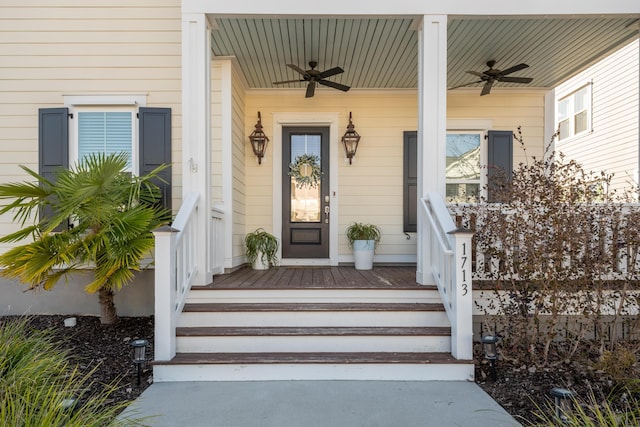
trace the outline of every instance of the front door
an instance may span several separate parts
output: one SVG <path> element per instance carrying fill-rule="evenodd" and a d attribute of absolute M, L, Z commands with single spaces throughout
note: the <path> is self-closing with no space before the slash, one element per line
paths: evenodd
<path fill-rule="evenodd" d="M 283 127 L 282 150 L 283 159 L 282 218 L 283 229 L 282 238 L 282 258 L 329 258 L 329 223 L 330 219 L 329 192 L 329 127 Z"/>

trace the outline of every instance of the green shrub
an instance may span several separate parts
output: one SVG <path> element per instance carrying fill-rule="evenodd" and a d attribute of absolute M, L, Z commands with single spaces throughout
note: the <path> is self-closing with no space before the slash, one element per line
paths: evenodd
<path fill-rule="evenodd" d="M 381 239 L 381 231 L 379 227 L 375 225 L 362 223 L 354 222 L 346 229 L 346 236 L 349 242 L 349 246 L 353 246 L 353 242 L 357 240 L 374 240 L 376 247 Z"/>
<path fill-rule="evenodd" d="M 277 265 L 278 261 L 277 252 L 279 245 L 277 238 L 263 229 L 259 228 L 253 232 L 249 233 L 245 236 L 246 255 L 249 262 L 253 264 L 260 254 L 261 260 L 264 264 Z"/>
<path fill-rule="evenodd" d="M 115 388 L 115 384 L 105 385 L 104 391 L 99 394 L 91 394 L 87 391 L 91 383 L 90 379 L 91 373 L 83 374 L 71 363 L 69 352 L 59 349 L 51 335 L 45 331 L 34 331 L 29 328 L 29 318 L 25 318 L 15 321 L 0 321 L 0 425 L 16 427 L 25 426 L 71 426 L 140 425 L 139 420 L 115 420 L 116 415 L 126 407 L 126 402 L 113 404 L 108 401 Z"/>
<path fill-rule="evenodd" d="M 564 420 L 560 420 L 555 414 L 555 404 L 550 401 L 535 414 L 537 421 L 526 425 L 540 427 L 546 426 L 563 427 L 599 427 L 604 426 L 635 427 L 640 425 L 640 401 L 631 393 L 625 393 L 614 403 L 611 398 L 603 399 L 598 399 L 594 393 L 590 393 L 585 400 L 574 399 L 571 411 L 562 413 Z"/>

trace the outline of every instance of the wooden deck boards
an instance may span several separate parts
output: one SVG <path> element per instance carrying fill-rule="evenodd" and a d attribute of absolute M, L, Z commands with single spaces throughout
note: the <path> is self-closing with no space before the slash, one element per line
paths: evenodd
<path fill-rule="evenodd" d="M 275 336 L 350 336 L 354 337 L 363 336 L 450 336 L 451 330 L 449 327 L 178 327 L 176 330 L 176 336 L 181 337 L 194 337 L 247 336 L 251 337 L 260 336 L 274 337 Z"/>
<path fill-rule="evenodd" d="M 445 309 L 441 303 L 186 303 L 182 311 L 194 313 L 201 312 L 205 313 L 210 312 L 281 312 L 286 311 L 309 312 L 333 312 L 337 311 L 346 312 L 369 312 L 373 311 L 382 312 L 399 311 L 406 312 L 410 311 L 429 312 L 444 311 Z"/>
<path fill-rule="evenodd" d="M 257 271 L 247 267 L 238 270 L 230 274 L 217 275 L 213 278 L 213 282 L 205 287 L 212 289 L 321 289 L 325 288 L 364 289 L 424 289 L 429 287 L 418 285 L 415 280 L 415 267 L 376 267 L 372 270 L 356 270 L 350 266 L 329 267 L 277 267 L 262 271 Z"/>
<path fill-rule="evenodd" d="M 462 364 L 470 363 L 470 360 L 457 360 L 449 353 L 423 353 L 373 352 L 317 353 L 308 353 L 182 353 L 176 354 L 175 358 L 168 362 L 154 362 L 154 364 L 172 365 L 191 364 L 199 365 L 218 364 L 339 364 L 345 363 L 350 364 Z"/>

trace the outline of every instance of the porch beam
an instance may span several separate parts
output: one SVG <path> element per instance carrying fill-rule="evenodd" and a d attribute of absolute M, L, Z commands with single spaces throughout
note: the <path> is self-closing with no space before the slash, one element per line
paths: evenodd
<path fill-rule="evenodd" d="M 182 0 L 182 9 L 184 13 L 195 13 L 206 12 L 224 15 L 265 15 L 269 16 L 280 15 L 291 17 L 316 15 L 327 16 L 359 17 L 364 16 L 378 16 L 443 15 L 508 16 L 545 16 L 551 13 L 555 15 L 608 15 L 638 13 L 637 2 L 626 0 L 566 0 L 562 2 L 551 0 L 540 0 L 524 3 L 503 0 L 491 2 L 479 2 L 475 0 L 459 0 L 444 2 L 427 2 L 423 0 L 406 0 L 399 2 L 391 2 L 387 0 L 369 0 L 364 8 L 361 2 L 346 2 L 342 0 L 327 0 L 315 3 L 292 0 L 272 0 L 268 2 L 260 0 L 245 0 L 237 2 L 222 2 L 218 0 Z"/>
<path fill-rule="evenodd" d="M 198 271 L 193 285 L 207 285 L 212 279 L 211 242 L 211 186 L 210 111 L 210 85 L 211 49 L 210 44 L 211 26 L 205 14 L 182 14 L 182 179 L 182 195 L 194 192 L 200 193 L 201 207 L 198 211 L 196 221 L 197 227 L 201 232 L 197 234 L 196 247 Z"/>
<path fill-rule="evenodd" d="M 428 192 L 436 192 L 444 197 L 445 191 L 446 149 L 447 43 L 447 15 L 424 15 L 419 33 L 418 88 L 418 169 L 417 190 L 419 198 L 425 198 Z M 430 236 L 427 229 L 423 225 L 427 221 L 424 217 L 425 213 L 418 209 L 418 220 L 417 275 L 416 279 L 419 284 L 433 284 L 430 262 Z"/>

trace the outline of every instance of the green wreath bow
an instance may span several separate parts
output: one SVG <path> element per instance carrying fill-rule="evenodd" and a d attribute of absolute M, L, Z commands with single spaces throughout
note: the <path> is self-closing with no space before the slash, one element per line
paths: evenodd
<path fill-rule="evenodd" d="M 320 160 L 318 156 L 313 154 L 304 154 L 296 157 L 295 162 L 289 165 L 290 171 L 288 175 L 296 180 L 296 188 L 316 188 L 321 179 L 322 173 L 319 163 Z"/>

